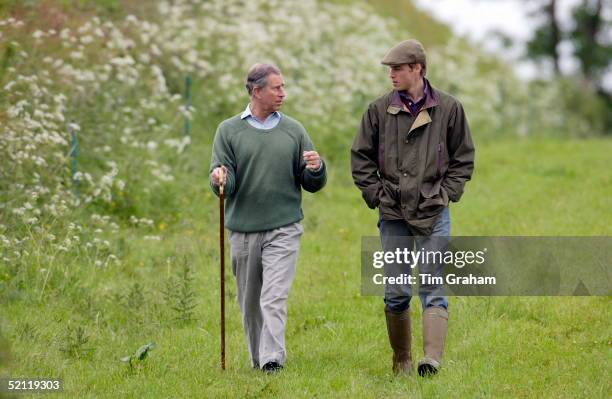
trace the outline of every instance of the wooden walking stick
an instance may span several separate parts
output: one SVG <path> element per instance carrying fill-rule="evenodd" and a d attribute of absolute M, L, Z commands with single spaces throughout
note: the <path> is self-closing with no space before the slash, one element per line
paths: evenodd
<path fill-rule="evenodd" d="M 219 174 L 219 199 L 220 223 L 219 227 L 220 241 L 220 329 L 221 339 L 220 343 L 221 347 L 221 369 L 225 371 L 225 261 L 224 238 L 224 192 L 225 176 L 222 168 Z"/>

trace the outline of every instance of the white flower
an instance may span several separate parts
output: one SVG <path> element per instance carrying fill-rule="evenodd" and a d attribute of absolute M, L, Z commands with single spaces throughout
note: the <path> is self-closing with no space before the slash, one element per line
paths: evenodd
<path fill-rule="evenodd" d="M 123 57 L 117 57 L 113 58 L 110 60 L 110 64 L 119 67 L 134 65 L 135 61 L 130 55 Z"/>
<path fill-rule="evenodd" d="M 127 24 L 128 23 L 138 24 L 138 20 L 134 15 L 130 14 L 131 15 L 126 16 L 125 20 Z"/>
<path fill-rule="evenodd" d="M 80 51 L 72 51 L 71 53 L 70 51 L 69 57 L 76 60 L 83 60 L 84 58 L 84 56 L 82 52 Z"/>
<path fill-rule="evenodd" d="M 149 64 L 151 61 L 151 57 L 146 53 L 140 53 L 138 57 L 139 61 L 143 64 Z"/>

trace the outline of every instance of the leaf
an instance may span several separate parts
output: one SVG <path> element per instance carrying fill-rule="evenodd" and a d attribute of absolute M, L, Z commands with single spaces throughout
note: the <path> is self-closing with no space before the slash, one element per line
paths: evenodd
<path fill-rule="evenodd" d="M 153 349 L 155 345 L 153 344 L 155 343 L 149 343 L 145 345 L 144 345 L 137 350 L 134 356 L 136 359 L 140 360 L 144 360 L 147 356 L 149 351 Z"/>

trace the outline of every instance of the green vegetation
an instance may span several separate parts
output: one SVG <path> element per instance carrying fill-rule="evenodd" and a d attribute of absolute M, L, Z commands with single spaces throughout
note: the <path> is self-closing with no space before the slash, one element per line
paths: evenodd
<path fill-rule="evenodd" d="M 233 3 L 211 2 L 199 14 L 180 0 L 162 16 L 133 2 L 44 1 L 39 9 L 34 2 L 1 2 L 4 18 L 0 37 L 2 104 L 0 119 L 0 373 L 14 377 L 56 377 L 64 379 L 63 397 L 398 397 L 608 397 L 611 354 L 609 298 L 451 298 L 446 366 L 435 379 L 393 379 L 381 298 L 360 296 L 360 237 L 376 234 L 376 213 L 367 209 L 349 175 L 348 148 L 367 100 L 386 89 L 386 72 L 377 65 L 381 53 L 401 35 L 395 22 L 374 15 L 367 6 L 297 2 L 279 10 L 279 20 L 270 22 L 268 10 L 249 9 L 251 17 L 240 29 L 234 23 L 245 11 Z M 290 96 L 286 111 L 302 120 L 329 167 L 328 185 L 320 194 L 304 196 L 305 229 L 296 279 L 290 295 L 287 334 L 289 361 L 281 374 L 269 377 L 249 367 L 231 271 L 227 270 L 227 371 L 219 369 L 218 204 L 207 183 L 210 148 L 216 123 L 242 109 L 247 100 L 240 83 L 251 56 L 238 57 L 237 45 L 247 39 L 263 55 L 278 62 L 285 71 Z M 490 61 L 488 71 L 460 54 L 463 43 L 452 39 L 432 52 L 431 82 L 456 93 L 466 105 L 477 147 L 476 171 L 461 202 L 451 206 L 452 235 L 609 235 L 612 198 L 609 164 L 612 142 L 579 115 L 553 113 L 559 86 L 544 86 L 525 109 L 527 88 Z M 71 174 L 70 129 L 78 136 L 77 176 Z M 414 302 L 414 358 L 420 356 L 419 304 Z M 192 108 L 183 109 L 184 75 L 193 77 Z M 75 15 L 53 28 L 51 16 L 36 25 L 33 15 L 51 10 L 45 15 Z M 270 52 L 269 42 L 277 40 L 285 53 Z M 184 118 L 190 118 L 190 136 L 183 136 Z M 379 13 L 391 18 L 387 4 Z"/>
<path fill-rule="evenodd" d="M 458 397 L 605 397 L 611 386 L 606 374 L 610 367 L 609 298 L 497 298 L 465 297 L 451 298 L 451 315 L 446 367 L 436 379 L 399 381 L 392 378 L 381 298 L 360 296 L 359 245 L 361 235 L 376 235 L 375 214 L 367 210 L 349 178 L 345 163 L 332 164 L 329 184 L 322 193 L 305 198 L 305 229 L 297 275 L 289 300 L 288 339 L 289 361 L 281 376 L 265 377 L 249 367 L 231 273 L 227 272 L 227 325 L 228 371 L 219 371 L 218 275 L 216 203 L 204 186 L 195 202 L 185 190 L 189 183 L 177 182 L 171 187 L 184 207 L 182 221 L 163 233 L 162 243 L 145 242 L 134 229 L 122 228 L 119 233 L 127 242 L 122 265 L 98 268 L 83 262 L 59 266 L 43 300 L 39 300 L 40 288 L 35 278 L 15 289 L 3 313 L 4 333 L 11 343 L 11 376 L 45 375 L 63 377 L 68 397 L 169 397 L 228 396 L 331 397 L 411 394 L 415 397 L 447 396 Z M 453 234 L 530 235 L 599 235 L 610 234 L 605 214 L 610 205 L 610 177 L 605 167 L 612 143 L 602 140 L 570 141 L 509 141 L 479 145 L 477 171 L 461 203 L 452 206 Z M 198 302 L 191 322 L 182 322 L 165 298 L 166 281 L 176 273 L 179 277 L 184 265 L 172 258 L 189 253 L 195 271 L 193 289 Z M 150 340 L 157 344 L 147 360 L 130 372 L 119 359 Z M 65 336 L 67 322 L 84 329 L 88 341 L 80 346 L 76 334 Z M 420 341 L 419 305 L 413 307 L 415 330 L 414 356 L 418 356 Z M 77 356 L 61 351 L 67 344 Z"/>

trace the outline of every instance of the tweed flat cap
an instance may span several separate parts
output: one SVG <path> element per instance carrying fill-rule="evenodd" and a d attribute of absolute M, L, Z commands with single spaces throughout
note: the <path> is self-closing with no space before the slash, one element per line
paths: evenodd
<path fill-rule="evenodd" d="M 409 40 L 403 41 L 391 48 L 381 61 L 382 65 L 397 65 L 419 63 L 426 65 L 426 56 L 425 51 L 422 45 L 419 41 L 410 38 Z"/>

